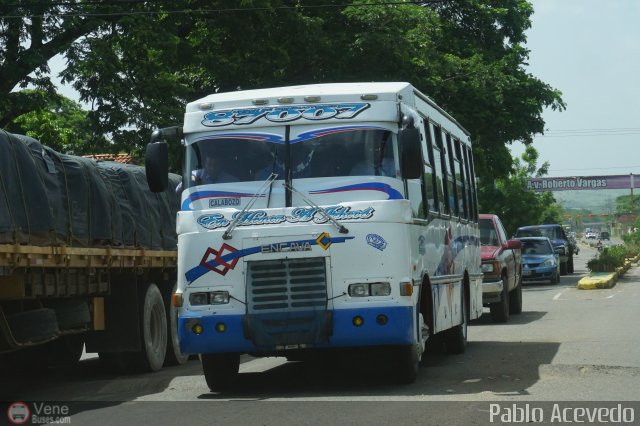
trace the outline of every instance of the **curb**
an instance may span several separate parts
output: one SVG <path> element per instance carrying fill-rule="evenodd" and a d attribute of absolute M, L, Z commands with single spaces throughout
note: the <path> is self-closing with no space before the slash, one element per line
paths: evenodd
<path fill-rule="evenodd" d="M 616 284 L 618 277 L 627 272 L 632 265 L 632 263 L 637 265 L 640 260 L 640 255 L 625 259 L 624 265 L 617 268 L 615 272 L 591 272 L 588 276 L 581 278 L 575 288 L 585 290 L 600 289 L 605 289 L 612 288 Z"/>
<path fill-rule="evenodd" d="M 620 273 L 618 272 L 611 273 L 590 273 L 590 275 L 582 278 L 577 284 L 577 288 L 582 290 L 603 289 L 612 288 L 615 284 Z"/>

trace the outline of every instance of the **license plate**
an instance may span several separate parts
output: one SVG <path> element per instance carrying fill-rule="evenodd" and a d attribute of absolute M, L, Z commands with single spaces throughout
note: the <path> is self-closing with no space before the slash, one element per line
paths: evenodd
<path fill-rule="evenodd" d="M 532 271 L 530 270 L 523 270 L 523 276 L 524 274 L 526 276 L 531 275 Z"/>

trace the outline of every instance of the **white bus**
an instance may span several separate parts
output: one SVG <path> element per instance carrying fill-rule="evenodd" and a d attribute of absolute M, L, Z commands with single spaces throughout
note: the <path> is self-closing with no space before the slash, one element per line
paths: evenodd
<path fill-rule="evenodd" d="M 467 322 L 482 315 L 482 281 L 473 162 L 469 135 L 455 120 L 409 83 L 325 84 L 218 93 L 188 104 L 183 127 L 156 130 L 146 151 L 149 186 L 158 191 L 166 185 L 167 149 L 164 138 L 179 137 L 186 148 L 180 210 L 177 221 L 178 241 L 178 285 L 172 301 L 178 308 L 178 333 L 183 353 L 200 354 L 206 380 L 211 390 L 222 390 L 232 385 L 238 373 L 240 355 L 300 357 L 305 354 L 340 348 L 364 348 L 369 353 L 383 352 L 392 362 L 391 371 L 400 382 L 414 382 L 427 340 L 442 340 L 450 353 L 461 353 L 467 342 Z"/>

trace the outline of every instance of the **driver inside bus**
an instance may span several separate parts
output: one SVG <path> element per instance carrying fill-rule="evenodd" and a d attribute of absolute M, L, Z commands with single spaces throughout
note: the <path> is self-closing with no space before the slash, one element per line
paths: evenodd
<path fill-rule="evenodd" d="M 205 158 L 202 169 L 195 170 L 192 174 L 192 181 L 197 185 L 205 184 L 222 183 L 237 182 L 239 179 L 223 170 L 221 159 L 217 156 L 210 155 Z"/>

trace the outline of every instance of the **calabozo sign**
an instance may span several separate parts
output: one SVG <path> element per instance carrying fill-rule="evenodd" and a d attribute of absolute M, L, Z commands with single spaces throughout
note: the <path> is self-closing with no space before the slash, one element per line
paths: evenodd
<path fill-rule="evenodd" d="M 633 187 L 640 188 L 640 177 L 635 177 L 632 175 L 612 175 L 608 176 L 593 176 L 571 177 L 537 178 L 529 179 L 527 183 L 527 191 L 558 191 L 581 190 L 621 189 L 629 189 Z"/>

